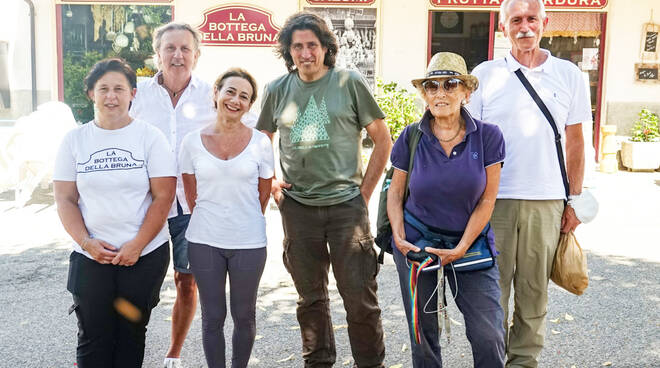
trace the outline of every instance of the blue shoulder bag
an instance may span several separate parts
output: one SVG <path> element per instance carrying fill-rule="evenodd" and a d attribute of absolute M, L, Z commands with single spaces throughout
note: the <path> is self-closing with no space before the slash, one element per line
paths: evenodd
<path fill-rule="evenodd" d="M 412 261 L 423 262 L 427 257 L 431 257 L 433 261 L 437 261 L 437 256 L 422 250 L 426 247 L 446 249 L 455 249 L 462 236 L 462 232 L 438 231 L 429 227 L 423 223 L 408 211 L 404 211 L 404 221 L 413 227 L 423 235 L 414 245 L 422 249 L 420 252 L 407 252 L 407 258 Z M 470 247 L 462 258 L 451 263 L 456 272 L 462 272 L 475 271 L 490 268 L 495 264 L 495 254 L 492 253 L 488 238 L 488 232 L 490 228 L 489 222 Z M 425 271 L 429 271 L 439 268 L 438 264 L 424 268 Z"/>

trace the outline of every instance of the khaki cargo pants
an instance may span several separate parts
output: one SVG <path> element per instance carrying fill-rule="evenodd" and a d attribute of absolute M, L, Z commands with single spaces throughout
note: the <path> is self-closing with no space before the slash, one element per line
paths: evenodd
<path fill-rule="evenodd" d="M 497 258 L 500 273 L 501 303 L 504 310 L 504 322 L 507 359 L 506 367 L 537 367 L 539 356 L 543 347 L 545 334 L 545 322 L 548 298 L 548 286 L 553 260 L 560 234 L 560 227 L 564 204 L 563 200 L 533 200 L 497 199 L 491 221 L 495 234 L 496 248 L 500 254 Z M 509 327 L 509 301 L 512 282 L 514 290 L 513 324 Z"/>

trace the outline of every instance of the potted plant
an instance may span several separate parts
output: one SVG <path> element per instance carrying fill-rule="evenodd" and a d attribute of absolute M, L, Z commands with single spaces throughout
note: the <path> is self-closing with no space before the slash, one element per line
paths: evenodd
<path fill-rule="evenodd" d="M 645 108 L 643 108 L 639 114 L 639 118 L 635 123 L 632 129 L 630 140 L 623 141 L 621 151 L 622 164 L 630 170 L 654 170 L 660 167 L 660 135 L 658 127 L 659 120 L 658 115 Z"/>

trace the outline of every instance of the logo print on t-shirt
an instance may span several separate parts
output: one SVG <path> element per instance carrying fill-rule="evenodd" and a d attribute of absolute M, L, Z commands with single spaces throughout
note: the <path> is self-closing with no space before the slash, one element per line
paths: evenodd
<path fill-rule="evenodd" d="M 309 100 L 304 112 L 302 114 L 299 112 L 290 133 L 290 139 L 291 143 L 313 142 L 324 141 L 328 141 L 329 137 L 325 125 L 330 124 L 330 120 L 327 111 L 325 99 L 322 98 L 321 103 L 318 107 L 313 95 L 312 95 Z"/>
<path fill-rule="evenodd" d="M 135 159 L 130 151 L 116 148 L 109 148 L 92 153 L 87 161 L 82 163 L 77 163 L 77 173 L 86 173 L 100 171 L 125 170 L 144 168 L 144 160 Z"/>

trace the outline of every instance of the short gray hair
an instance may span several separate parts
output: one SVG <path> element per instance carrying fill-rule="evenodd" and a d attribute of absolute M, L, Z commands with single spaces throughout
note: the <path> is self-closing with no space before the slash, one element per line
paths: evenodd
<path fill-rule="evenodd" d="M 159 27 L 154 31 L 153 36 L 153 40 L 152 44 L 154 52 L 158 52 L 160 48 L 163 35 L 168 31 L 183 30 L 190 32 L 193 37 L 195 50 L 196 51 L 200 50 L 201 37 L 199 32 L 187 23 L 181 22 L 170 22 Z"/>
<path fill-rule="evenodd" d="M 499 18 L 499 23 L 504 24 L 507 19 L 507 12 L 512 3 L 519 1 L 536 1 L 539 6 L 541 18 L 544 19 L 548 17 L 545 10 L 544 1 L 542 0 L 503 0 L 500 7 Z"/>

